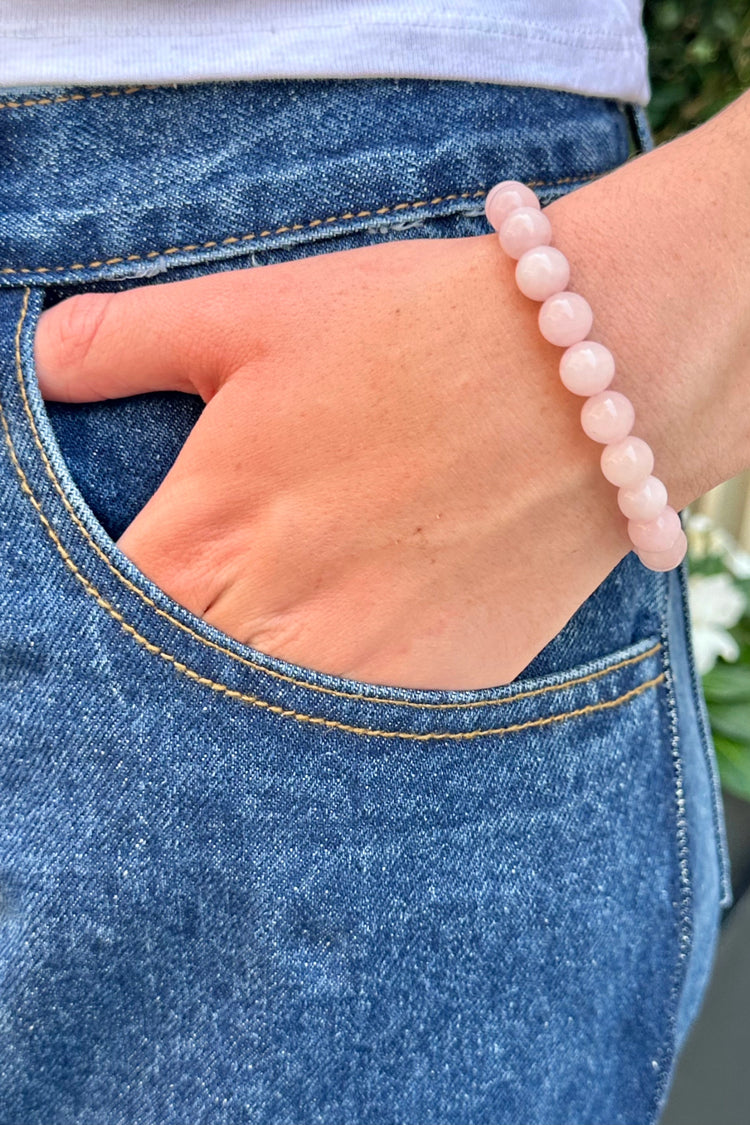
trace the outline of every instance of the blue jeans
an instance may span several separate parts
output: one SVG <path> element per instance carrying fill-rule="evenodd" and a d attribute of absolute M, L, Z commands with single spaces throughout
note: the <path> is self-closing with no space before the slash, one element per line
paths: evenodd
<path fill-rule="evenodd" d="M 480 691 L 403 690 L 347 680 L 267 656 L 224 635 L 174 602 L 135 568 L 113 543 L 162 481 L 203 407 L 195 397 L 164 392 L 84 405 L 44 404 L 35 377 L 32 338 L 41 309 L 76 292 L 121 290 L 396 239 L 486 234 L 482 197 L 495 181 L 516 177 L 537 187 L 544 205 L 612 169 L 652 144 L 644 113 L 613 101 L 542 89 L 446 81 L 376 79 L 215 83 L 156 88 L 5 91 L 0 110 L 0 417 L 2 689 L 0 717 L 0 1119 L 4 1125 L 312 1125 L 451 1125 L 645 1125 L 659 1119 L 682 1042 L 702 1000 L 730 887 L 715 761 L 688 633 L 685 571 L 651 573 L 630 553 L 514 683 Z"/>

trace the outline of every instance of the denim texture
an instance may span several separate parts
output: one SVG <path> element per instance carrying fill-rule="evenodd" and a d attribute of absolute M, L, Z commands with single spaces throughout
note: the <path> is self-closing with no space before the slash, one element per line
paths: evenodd
<path fill-rule="evenodd" d="M 0 180 L 0 802 L 0 1120 L 5 1125 L 354 1125 L 648 1125 L 659 1120 L 680 1048 L 705 992 L 723 907 L 732 900 L 713 746 L 689 638 L 685 568 L 657 575 L 629 554 L 512 684 L 478 691 L 430 691 L 370 685 L 292 665 L 240 644 L 181 608 L 137 570 L 113 543 L 162 481 L 203 407 L 192 395 L 158 394 L 74 406 L 42 402 L 34 371 L 32 334 L 42 309 L 74 293 L 155 284 L 389 240 L 486 234 L 483 195 L 498 179 L 517 178 L 535 185 L 544 204 L 614 168 L 652 143 L 642 109 L 553 90 L 463 82 L 375 79 L 209 83 L 175 87 L 6 91 L 0 109 L 5 174 Z"/>

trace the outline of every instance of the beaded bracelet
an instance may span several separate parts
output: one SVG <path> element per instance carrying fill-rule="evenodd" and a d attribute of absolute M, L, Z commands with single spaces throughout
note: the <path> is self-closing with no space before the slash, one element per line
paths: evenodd
<path fill-rule="evenodd" d="M 520 181 L 503 181 L 492 188 L 485 199 L 485 216 L 498 235 L 503 250 L 517 262 L 515 277 L 518 288 L 527 298 L 542 302 L 538 318 L 541 335 L 551 343 L 566 348 L 559 365 L 560 380 L 572 393 L 587 397 L 580 412 L 583 431 L 593 440 L 604 444 L 600 465 L 605 478 L 618 487 L 617 504 L 627 518 L 629 537 L 641 562 L 652 571 L 667 571 L 679 565 L 687 552 L 687 539 L 677 511 L 667 504 L 667 491 L 663 482 L 653 474 L 654 456 L 649 444 L 631 434 L 635 418 L 634 406 L 623 393 L 608 389 L 616 371 L 613 354 L 600 343 L 586 339 L 594 319 L 589 303 L 579 294 L 566 290 L 571 275 L 568 260 L 558 249 L 551 247 L 552 227 L 534 192 Z"/>

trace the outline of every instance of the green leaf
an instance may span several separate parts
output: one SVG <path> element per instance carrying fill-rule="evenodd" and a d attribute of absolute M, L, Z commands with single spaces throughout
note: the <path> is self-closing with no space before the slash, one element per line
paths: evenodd
<path fill-rule="evenodd" d="M 746 663 L 731 664 L 718 662 L 710 672 L 703 676 L 702 681 L 704 693 L 708 704 L 743 701 L 750 702 L 750 666 Z"/>
<path fill-rule="evenodd" d="M 656 144 L 661 144 L 713 117 L 750 86 L 750 8 L 747 0 L 644 0 L 643 21 L 649 46 L 649 73 L 653 99 L 647 110 Z"/>
<path fill-rule="evenodd" d="M 738 28 L 738 21 L 734 13 L 726 9 L 721 9 L 712 13 L 712 20 L 714 26 L 720 34 L 727 38 L 732 38 L 737 34 Z"/>
<path fill-rule="evenodd" d="M 710 39 L 704 33 L 697 36 L 687 48 L 686 53 L 687 57 L 693 62 L 698 65 L 704 65 L 715 60 L 718 52 L 718 45 Z"/>
<path fill-rule="evenodd" d="M 675 29 L 680 25 L 682 18 L 682 14 L 680 6 L 675 0 L 664 0 L 664 2 L 658 4 L 654 13 L 654 19 L 657 26 L 664 31 L 671 31 Z"/>
<path fill-rule="evenodd" d="M 709 707 L 709 712 L 712 729 L 717 733 L 743 746 L 750 748 L 750 700 L 742 703 L 728 703 L 714 704 Z"/>
<path fill-rule="evenodd" d="M 738 746 L 730 740 L 724 738 L 720 735 L 714 735 L 714 742 L 722 787 L 740 798 L 750 801 L 750 751 L 745 747 Z"/>
<path fill-rule="evenodd" d="M 670 110 L 682 103 L 688 97 L 689 93 L 688 86 L 682 81 L 672 83 L 668 86 L 662 87 L 658 90 L 653 92 L 652 98 L 649 108 L 660 111 Z"/>

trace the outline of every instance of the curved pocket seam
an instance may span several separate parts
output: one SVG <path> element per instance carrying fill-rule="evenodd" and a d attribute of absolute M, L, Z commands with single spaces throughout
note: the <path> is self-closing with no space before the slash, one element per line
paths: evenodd
<path fill-rule="evenodd" d="M 191 679 L 216 691 L 267 710 L 277 715 L 358 734 L 388 738 L 399 738 L 413 741 L 468 740 L 478 737 L 511 733 L 577 717 L 618 706 L 665 680 L 664 672 L 638 685 L 612 700 L 606 700 L 569 711 L 507 726 L 464 732 L 433 732 L 421 733 L 382 730 L 355 726 L 320 716 L 313 716 L 269 702 L 249 693 L 240 692 L 219 681 L 203 676 L 145 637 L 114 607 L 80 571 L 66 550 L 35 497 L 21 466 L 10 433 L 4 409 L 0 403 L 0 418 L 13 465 L 20 479 L 22 491 L 28 496 L 42 523 L 68 568 L 90 596 L 115 619 L 122 628 L 151 653 L 162 658 Z M 615 666 L 633 663 L 659 650 L 662 646 L 658 644 L 649 651 Z M 497 702 L 515 701 L 520 696 L 511 696 Z"/>
<path fill-rule="evenodd" d="M 34 442 L 42 458 L 46 472 L 75 526 L 118 581 L 135 594 L 158 614 L 199 642 L 258 672 L 302 688 L 328 695 L 376 704 L 404 706 L 433 710 L 462 710 L 498 705 L 566 688 L 601 677 L 627 665 L 636 663 L 656 653 L 661 648 L 661 641 L 644 652 L 587 674 L 524 692 L 482 700 L 442 703 L 422 702 L 332 688 L 310 682 L 268 667 L 203 636 L 186 623 L 158 605 L 149 595 L 119 570 L 92 536 L 70 502 L 50 462 L 38 431 L 26 390 L 21 351 L 21 338 L 32 289 L 26 287 L 15 335 L 15 351 L 16 373 L 25 413 L 30 425 Z M 29 496 L 66 562 L 69 558 L 42 512 L 19 463 L 3 412 L 3 424 L 6 440 L 23 489 Z M 97 590 L 95 597 L 109 605 Z M 84 586 L 89 581 L 81 575 Z M 69 564 L 79 573 L 71 559 Z"/>
<path fill-rule="evenodd" d="M 80 571 L 64 547 L 33 493 L 17 457 L 3 408 L 0 403 L 0 417 L 13 464 L 20 478 L 22 490 L 28 496 L 44 527 L 68 567 L 90 596 L 115 619 L 122 628 L 151 653 L 172 664 L 176 669 L 195 681 L 227 696 L 259 707 L 277 715 L 357 734 L 386 738 L 398 738 L 412 741 L 467 740 L 482 736 L 506 734 L 565 720 L 621 705 L 650 688 L 656 686 L 666 678 L 664 672 L 638 685 L 613 700 L 606 700 L 566 712 L 503 727 L 463 732 L 430 732 L 422 733 L 382 730 L 355 726 L 320 716 L 314 716 L 278 705 L 232 688 L 220 681 L 203 676 L 157 645 L 147 640 L 97 589 Z"/>

